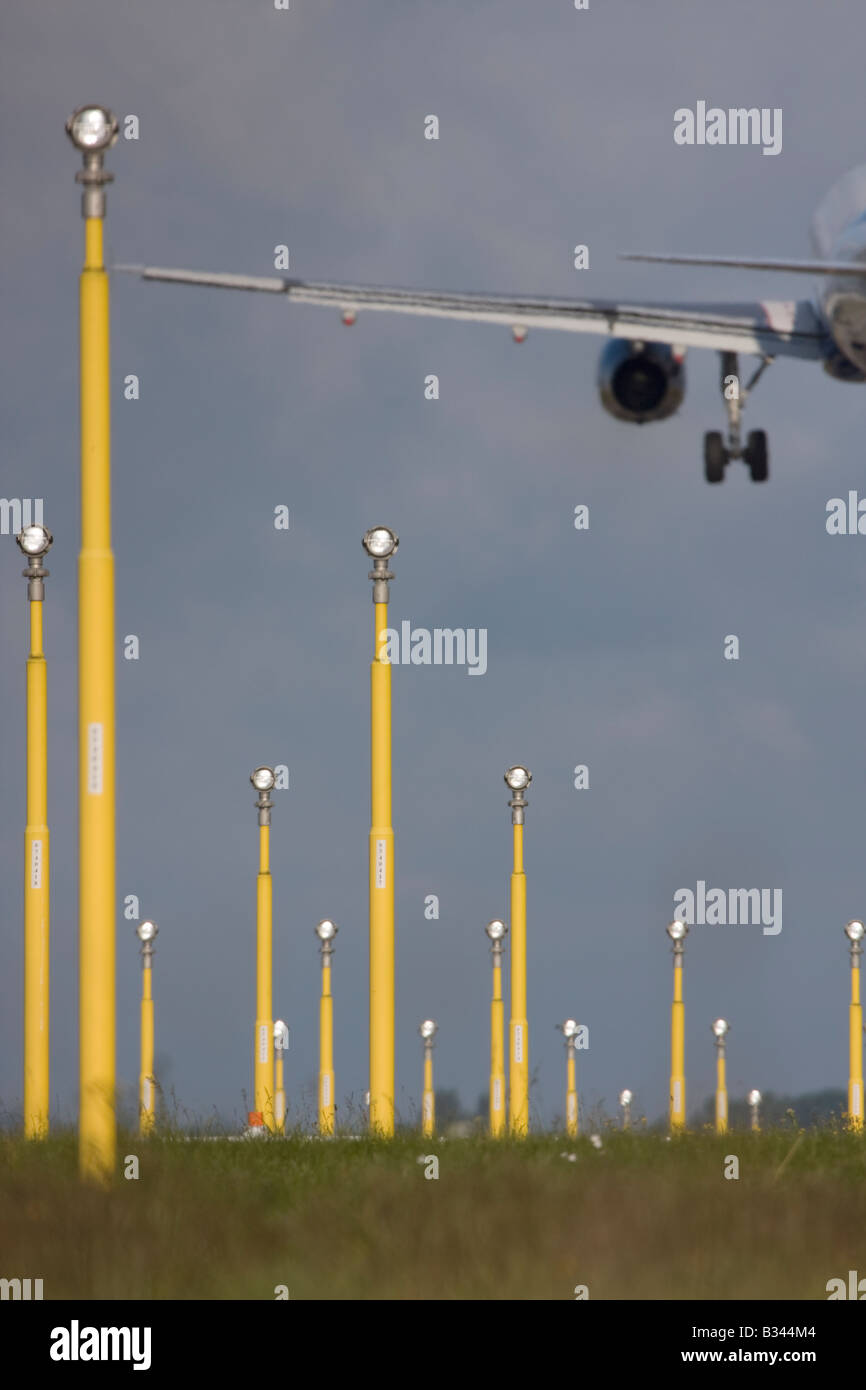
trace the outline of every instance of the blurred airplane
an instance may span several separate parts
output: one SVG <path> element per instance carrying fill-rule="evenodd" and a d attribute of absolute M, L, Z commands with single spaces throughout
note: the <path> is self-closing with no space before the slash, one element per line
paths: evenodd
<path fill-rule="evenodd" d="M 701 256 L 633 254 L 620 259 L 702 267 L 722 267 L 813 275 L 819 280 L 813 299 L 735 303 L 625 304 L 609 301 L 499 296 L 305 282 L 298 279 L 120 265 L 115 268 L 145 279 L 280 294 L 295 303 L 338 308 L 345 324 L 353 324 L 362 309 L 510 325 L 515 342 L 523 342 L 530 328 L 598 334 L 612 339 L 601 352 L 597 384 L 604 408 L 617 419 L 640 424 L 673 416 L 685 398 L 685 351 L 690 347 L 715 349 L 720 353 L 722 394 L 727 416 L 727 433 L 707 432 L 704 438 L 704 469 L 707 482 L 720 483 L 730 460 L 743 459 L 755 483 L 768 478 L 767 436 L 761 429 L 749 433 L 744 445 L 741 435 L 741 414 L 747 398 L 768 365 L 781 356 L 817 361 L 838 381 L 866 382 L 866 168 L 864 164 L 847 173 L 823 199 L 812 220 L 813 259 L 793 260 Z M 740 382 L 739 353 L 755 355 L 761 360 L 746 386 Z"/>

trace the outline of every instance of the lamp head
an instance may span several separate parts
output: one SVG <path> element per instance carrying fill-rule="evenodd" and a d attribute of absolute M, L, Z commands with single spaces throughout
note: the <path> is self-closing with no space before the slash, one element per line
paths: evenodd
<path fill-rule="evenodd" d="M 266 766 L 261 766 L 256 768 L 250 776 L 250 780 L 256 790 L 262 792 L 270 791 L 275 785 L 275 775 L 272 769 Z"/>
<path fill-rule="evenodd" d="M 634 1096 L 631 1091 L 625 1088 L 619 1095 L 619 1104 L 624 1107 L 630 1105 Z"/>
<path fill-rule="evenodd" d="M 154 922 L 147 920 L 138 924 L 135 929 L 136 933 L 143 944 L 148 944 L 152 942 L 158 933 L 159 928 Z"/>
<path fill-rule="evenodd" d="M 277 1051 L 283 1051 L 288 1050 L 289 1044 L 289 1031 L 285 1022 L 281 1020 L 276 1020 L 273 1026 L 273 1038 L 274 1046 Z"/>
<path fill-rule="evenodd" d="M 504 779 L 509 788 L 513 791 L 521 791 L 527 789 L 532 780 L 532 774 L 528 769 L 521 765 L 514 765 L 508 769 L 504 775 Z"/>
<path fill-rule="evenodd" d="M 502 942 L 506 934 L 508 929 L 505 923 L 498 919 L 493 919 L 485 926 L 485 931 L 491 942 L 495 945 Z"/>
<path fill-rule="evenodd" d="M 578 1023 L 572 1019 L 567 1019 L 565 1022 L 557 1026 L 563 1033 L 566 1039 L 569 1040 L 575 1036 L 579 1027 Z"/>
<path fill-rule="evenodd" d="M 434 1020 L 427 1019 L 422 1022 L 419 1028 L 419 1032 L 422 1038 L 426 1041 L 431 1041 L 437 1031 L 437 1025 Z"/>
<path fill-rule="evenodd" d="M 338 928 L 336 924 L 329 919 L 324 919 L 319 922 L 315 928 L 315 932 L 321 942 L 324 944 L 332 941 L 338 932 Z"/>
<path fill-rule="evenodd" d="M 372 559 L 385 559 L 395 553 L 399 545 L 399 540 L 395 532 L 388 527 L 376 526 L 368 530 L 363 537 L 362 545 Z"/>
<path fill-rule="evenodd" d="M 847 923 L 844 930 L 852 944 L 858 944 L 862 939 L 866 929 L 861 921 L 855 919 Z"/>
<path fill-rule="evenodd" d="M 46 554 L 53 542 L 53 537 L 50 531 L 42 525 L 31 525 L 23 528 L 21 532 L 16 536 L 16 542 L 23 553 L 29 558 L 40 558 Z"/>
<path fill-rule="evenodd" d="M 667 933 L 674 944 L 676 945 L 683 942 L 689 930 L 688 924 L 679 919 L 675 919 L 666 926 Z"/>
<path fill-rule="evenodd" d="M 76 109 L 66 123 L 66 131 L 75 147 L 84 154 L 98 152 L 103 152 L 113 146 L 117 139 L 119 130 L 117 119 L 109 109 L 98 105 L 87 105 Z"/>
<path fill-rule="evenodd" d="M 726 1020 L 719 1018 L 714 1021 L 711 1026 L 713 1033 L 718 1040 L 723 1040 L 730 1027 Z"/>
<path fill-rule="evenodd" d="M 753 1107 L 759 1105 L 761 1100 L 761 1094 L 759 1090 L 753 1088 L 748 1094 L 748 1103 Z"/>

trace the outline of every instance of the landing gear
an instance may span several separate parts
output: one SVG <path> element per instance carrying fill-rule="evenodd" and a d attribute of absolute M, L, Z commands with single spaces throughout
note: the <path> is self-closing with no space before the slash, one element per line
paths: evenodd
<path fill-rule="evenodd" d="M 704 469 L 706 481 L 713 484 L 722 483 L 727 465 L 732 459 L 741 459 L 747 464 L 752 482 L 766 482 L 769 473 L 767 438 L 765 431 L 754 431 L 749 433 L 745 447 L 741 443 L 741 414 L 748 396 L 773 358 L 765 355 L 746 387 L 740 388 L 738 356 L 735 352 L 720 352 L 721 366 L 721 388 L 727 414 L 728 425 L 726 442 L 720 432 L 708 432 L 704 438 Z"/>

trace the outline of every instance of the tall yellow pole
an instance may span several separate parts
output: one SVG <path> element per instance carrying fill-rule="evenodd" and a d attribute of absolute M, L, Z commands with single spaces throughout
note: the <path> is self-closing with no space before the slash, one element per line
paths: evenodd
<path fill-rule="evenodd" d="M 848 1094 L 848 1124 L 851 1129 L 859 1131 L 863 1126 L 863 1030 L 860 988 L 860 956 L 862 952 L 861 941 L 864 933 L 863 924 L 858 921 L 848 922 L 845 930 L 850 942 L 851 984 L 851 999 L 849 1009 L 849 1071 Z"/>
<path fill-rule="evenodd" d="M 277 1134 L 285 1134 L 286 1104 L 284 1077 L 284 1054 L 289 1045 L 289 1031 L 287 1026 L 281 1019 L 274 1022 L 273 1039 L 275 1058 L 274 1099 L 274 1127 Z"/>
<path fill-rule="evenodd" d="M 672 1131 L 684 1129 L 686 1120 L 686 1106 L 684 1060 L 684 1023 L 683 974 L 684 940 L 689 927 L 684 923 L 675 919 L 667 929 L 673 943 L 674 969 L 673 999 L 671 1017 L 670 1125 Z"/>
<path fill-rule="evenodd" d="M 491 1137 L 498 1138 L 504 1134 L 506 1114 L 505 1103 L 506 1087 L 505 1062 L 504 1003 L 502 991 L 502 962 L 506 925 L 498 919 L 494 919 L 484 928 L 490 940 L 493 969 L 491 1012 L 491 1055 L 489 1097 L 489 1129 Z"/>
<path fill-rule="evenodd" d="M 422 1133 L 424 1137 L 433 1138 L 435 1122 L 435 1099 L 433 1075 L 433 1040 L 437 1030 L 437 1024 L 432 1020 L 426 1020 L 418 1027 L 423 1040 L 424 1055 L 422 1105 Z"/>
<path fill-rule="evenodd" d="M 276 1133 L 284 1133 L 285 1121 L 284 1061 L 282 1051 L 277 1049 L 275 1056 L 275 1084 L 274 1129 Z"/>
<path fill-rule="evenodd" d="M 273 805 L 269 795 L 275 784 L 274 771 L 266 766 L 260 766 L 250 775 L 250 781 L 259 794 L 257 800 L 259 835 L 259 867 L 257 879 L 256 946 L 256 1018 L 254 1032 L 254 1111 L 250 1122 L 255 1129 L 263 1125 L 269 1132 L 275 1129 L 275 1084 L 272 1006 L 272 881 L 269 864 L 269 850 L 270 818 Z"/>
<path fill-rule="evenodd" d="M 556 1026 L 564 1035 L 567 1056 L 566 1079 L 566 1132 L 569 1137 L 576 1137 L 578 1133 L 578 1098 L 576 1084 L 576 1043 L 579 1027 L 575 1020 L 567 1019 L 564 1023 Z"/>
<path fill-rule="evenodd" d="M 103 265 L 104 184 L 110 179 L 101 166 L 104 152 L 117 140 L 117 120 L 102 107 L 77 110 L 67 124 L 67 133 L 84 155 L 84 167 L 76 177 L 84 186 L 85 254 L 80 283 L 81 433 L 81 499 L 82 539 L 79 563 L 79 954 L 80 1101 L 79 1160 L 82 1177 L 103 1184 L 113 1175 L 116 1159 L 115 1058 L 115 720 L 114 663 L 114 568 L 110 530 L 110 391 L 108 278 Z"/>
<path fill-rule="evenodd" d="M 274 1072 L 272 1042 L 273 1027 L 272 1012 L 272 880 L 269 867 L 269 824 L 261 824 L 259 828 L 259 870 L 257 878 L 257 926 L 256 1017 L 255 1032 L 256 1046 L 254 1072 L 255 1109 L 262 1117 L 262 1121 L 268 1129 L 274 1129 Z"/>
<path fill-rule="evenodd" d="M 726 1086 L 726 1036 L 729 1026 L 724 1019 L 716 1019 L 712 1025 L 717 1055 L 717 1081 L 715 1101 L 715 1124 L 716 1132 L 720 1134 L 726 1133 L 728 1128 L 728 1098 Z"/>
<path fill-rule="evenodd" d="M 576 1086 L 576 1061 L 574 1043 L 570 1041 L 567 1047 L 567 1078 L 566 1101 L 566 1122 L 567 1134 L 571 1137 L 576 1137 L 578 1133 L 578 1098 Z"/>
<path fill-rule="evenodd" d="M 320 1048 L 319 1091 L 318 1123 L 320 1136 L 333 1137 L 335 1125 L 335 1093 L 333 1047 L 333 1004 L 331 984 L 331 958 L 334 948 L 332 944 L 339 928 L 329 919 L 323 919 L 315 929 L 321 944 Z"/>
<path fill-rule="evenodd" d="M 512 794 L 513 862 L 510 889 L 512 947 L 511 954 L 511 1013 L 509 1029 L 510 1063 L 509 1129 L 512 1137 L 525 1137 L 529 1131 L 529 1047 L 527 1007 L 526 883 L 523 862 L 523 831 L 526 802 L 524 793 L 531 781 L 531 774 L 522 766 L 514 766 L 504 776 Z"/>
<path fill-rule="evenodd" d="M 371 664 L 371 826 L 369 836 L 370 1062 L 370 1092 L 369 1123 L 371 1132 L 384 1137 L 393 1137 L 395 1118 L 395 1056 L 394 1033 L 395 988 L 394 853 L 391 786 L 391 671 L 387 641 L 389 582 L 393 577 L 387 563 L 398 547 L 398 538 L 386 527 L 374 527 L 364 535 L 363 544 L 374 563 L 369 576 L 373 581 L 374 623 L 374 658 Z"/>
<path fill-rule="evenodd" d="M 41 525 L 24 527 L 16 541 L 28 560 L 28 568 L 23 572 L 28 581 L 28 601 L 30 624 L 30 649 L 26 669 L 27 722 L 25 863 L 24 880 L 24 1135 L 31 1140 L 47 1136 L 49 1124 L 49 1039 L 50 1027 L 49 994 L 49 903 L 50 847 L 47 820 L 47 677 L 43 646 L 43 616 L 44 580 L 48 573 L 42 562 L 52 542 L 51 534 Z"/>
<path fill-rule="evenodd" d="M 153 1132 L 155 1121 L 154 1031 L 154 1011 L 152 977 L 153 944 L 158 928 L 154 922 L 146 921 L 139 924 L 136 930 L 141 943 L 142 976 L 139 1099 L 139 1132 L 144 1138 Z"/>

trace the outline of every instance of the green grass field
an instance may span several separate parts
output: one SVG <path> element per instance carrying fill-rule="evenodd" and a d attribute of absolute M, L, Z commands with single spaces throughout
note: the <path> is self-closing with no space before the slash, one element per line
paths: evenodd
<path fill-rule="evenodd" d="M 273 1299 L 279 1284 L 295 1299 L 574 1299 L 575 1285 L 587 1285 L 590 1299 L 826 1299 L 826 1280 L 866 1266 L 866 1140 L 843 1132 L 778 1130 L 761 1133 L 691 1134 L 670 1141 L 657 1134 L 605 1130 L 600 1150 L 585 1137 L 543 1136 L 519 1144 L 478 1139 L 312 1140 L 301 1138 L 239 1141 L 120 1138 L 119 1155 L 137 1155 L 141 1175 L 100 1192 L 78 1182 L 76 1138 L 72 1132 L 39 1144 L 0 1138 L 0 1277 L 42 1277 L 45 1298 L 172 1299 Z M 424 1153 L 438 1156 L 439 1179 L 425 1178 Z M 724 1178 L 726 1155 L 739 1157 L 739 1179 Z"/>

